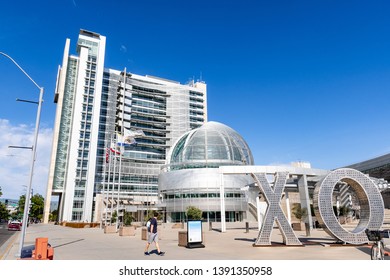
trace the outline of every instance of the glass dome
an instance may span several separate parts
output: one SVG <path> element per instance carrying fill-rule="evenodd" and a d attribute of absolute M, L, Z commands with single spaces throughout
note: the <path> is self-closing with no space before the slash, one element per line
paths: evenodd
<path fill-rule="evenodd" d="M 186 133 L 176 142 L 168 156 L 168 167 L 172 170 L 191 168 L 216 168 L 223 165 L 254 165 L 253 156 L 245 140 L 235 131 L 226 125 L 216 122 L 209 122 L 196 129 L 190 131 Z"/>

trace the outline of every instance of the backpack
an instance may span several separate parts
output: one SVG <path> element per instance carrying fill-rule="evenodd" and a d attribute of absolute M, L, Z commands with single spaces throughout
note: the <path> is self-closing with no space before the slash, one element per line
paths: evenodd
<path fill-rule="evenodd" d="M 150 232 L 150 228 L 151 222 L 149 219 L 146 224 L 147 228 L 147 231 Z"/>

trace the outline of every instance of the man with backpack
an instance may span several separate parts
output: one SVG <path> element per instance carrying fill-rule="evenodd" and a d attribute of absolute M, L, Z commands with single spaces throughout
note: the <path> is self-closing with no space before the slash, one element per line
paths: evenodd
<path fill-rule="evenodd" d="M 149 247 L 152 242 L 156 242 L 155 243 L 157 250 L 157 254 L 161 256 L 164 256 L 165 253 L 160 250 L 158 240 L 157 221 L 158 213 L 156 212 L 154 212 L 154 216 L 150 221 L 150 226 L 148 229 L 148 234 L 149 234 L 145 250 L 144 251 L 144 255 L 148 256 L 149 255 L 150 255 L 149 251 Z"/>

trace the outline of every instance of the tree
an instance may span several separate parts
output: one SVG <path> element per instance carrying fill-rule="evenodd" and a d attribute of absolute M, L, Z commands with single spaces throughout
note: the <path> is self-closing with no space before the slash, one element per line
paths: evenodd
<path fill-rule="evenodd" d="M 9 218 L 10 213 L 9 212 L 7 209 L 5 204 L 1 202 L 0 203 L 0 223 L 2 219 L 3 220 L 8 220 Z M 0 198 L 2 195 L 2 188 L 0 185 Z"/>
<path fill-rule="evenodd" d="M 31 197 L 30 216 L 31 218 L 40 220 L 43 218 L 44 206 L 44 200 L 43 196 L 39 194 L 35 194 L 35 195 Z"/>
<path fill-rule="evenodd" d="M 343 205 L 345 206 L 340 206 L 339 209 L 339 215 L 342 216 L 348 216 L 349 212 L 351 211 L 350 208 L 350 207 Z"/>
<path fill-rule="evenodd" d="M 18 205 L 16 213 L 17 218 L 20 219 L 22 218 L 24 213 L 25 199 L 26 198 L 25 195 L 21 195 L 19 198 Z"/>
<path fill-rule="evenodd" d="M 147 221 L 154 217 L 154 211 L 153 210 L 149 210 L 147 213 L 146 217 L 146 221 Z"/>
<path fill-rule="evenodd" d="M 7 209 L 5 204 L 0 202 L 0 221 L 3 220 L 8 220 L 10 215 L 9 211 Z"/>
<path fill-rule="evenodd" d="M 58 210 L 53 210 L 49 215 L 49 220 L 53 222 L 57 222 L 58 212 Z"/>
<path fill-rule="evenodd" d="M 43 216 L 44 206 L 44 200 L 43 196 L 39 194 L 35 194 L 35 195 L 31 197 L 30 202 L 29 217 L 35 219 L 41 220 Z M 25 199 L 25 195 L 21 195 L 18 202 L 18 206 L 17 210 L 19 218 L 20 217 L 22 217 L 24 213 Z"/>
<path fill-rule="evenodd" d="M 129 226 L 131 225 L 133 220 L 133 216 L 132 216 L 131 212 L 124 211 L 123 216 L 123 222 L 124 226 Z"/>
<path fill-rule="evenodd" d="M 302 208 L 300 203 L 294 203 L 292 208 L 292 212 L 296 218 L 300 221 L 301 221 L 307 217 L 308 213 L 308 212 L 306 208 Z"/>
<path fill-rule="evenodd" d="M 9 214 L 6 208 L 6 205 L 4 203 L 0 202 L 0 223 L 2 219 L 7 220 L 8 218 L 8 214 Z M 0 185 L 0 198 L 2 195 L 2 188 Z"/>
<path fill-rule="evenodd" d="M 117 219 L 117 211 L 115 210 L 112 214 L 110 222 L 113 223 L 115 223 Z"/>
<path fill-rule="evenodd" d="M 190 220 L 198 220 L 202 219 L 202 211 L 198 208 L 194 206 L 190 206 L 188 207 L 187 208 L 187 213 L 186 211 L 187 219 Z"/>

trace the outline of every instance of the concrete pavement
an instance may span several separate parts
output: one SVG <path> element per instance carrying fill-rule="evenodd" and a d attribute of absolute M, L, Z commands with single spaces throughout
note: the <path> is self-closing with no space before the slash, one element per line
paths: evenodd
<path fill-rule="evenodd" d="M 228 223 L 227 232 L 223 233 L 217 230 L 219 226 L 218 223 L 213 223 L 213 230 L 203 227 L 205 248 L 189 249 L 178 245 L 178 232 L 184 230 L 179 228 L 172 228 L 173 224 L 164 224 L 159 226 L 160 234 L 160 244 L 161 250 L 167 253 L 162 257 L 152 253 L 149 257 L 143 254 L 146 243 L 141 237 L 141 228 L 137 228 L 135 236 L 121 236 L 117 233 L 105 234 L 102 228 L 85 228 L 79 229 L 50 224 L 32 224 L 27 229 L 24 246 L 35 244 L 35 239 L 39 237 L 47 237 L 49 242 L 54 249 L 54 260 L 141 260 L 145 259 L 154 260 L 163 258 L 167 260 L 370 260 L 370 247 L 366 245 L 358 246 L 343 245 L 335 245 L 335 240 L 321 229 L 314 229 L 310 237 L 306 237 L 304 231 L 295 231 L 296 235 L 305 246 L 293 247 L 282 245 L 278 246 L 256 247 L 252 246 L 258 234 L 255 224 L 251 225 L 249 232 L 246 232 L 244 223 Z M 19 247 L 20 231 L 0 248 L 0 258 L 4 260 L 16 260 Z M 277 244 L 283 240 L 279 229 L 275 228 L 272 233 L 273 235 L 271 240 Z M 154 243 L 149 250 L 155 250 Z"/>

